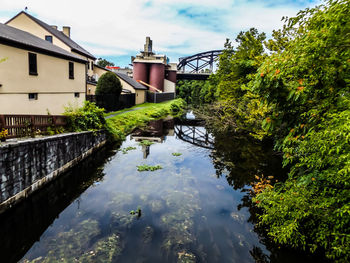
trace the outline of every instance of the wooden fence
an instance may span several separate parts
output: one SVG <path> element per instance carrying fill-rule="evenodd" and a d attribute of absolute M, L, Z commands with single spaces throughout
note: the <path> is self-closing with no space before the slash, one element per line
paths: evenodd
<path fill-rule="evenodd" d="M 55 129 L 60 127 L 64 127 L 66 124 L 66 117 L 57 115 L 0 115 L 0 132 L 4 129 L 8 129 L 8 136 L 5 138 L 12 138 L 21 137 L 32 136 L 38 132 L 43 133 L 47 132 L 48 128 Z"/>

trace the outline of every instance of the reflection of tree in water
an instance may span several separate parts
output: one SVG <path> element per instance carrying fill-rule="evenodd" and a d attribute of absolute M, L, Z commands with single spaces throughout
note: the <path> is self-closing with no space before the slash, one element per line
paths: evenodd
<path fill-rule="evenodd" d="M 224 173 L 229 184 L 233 186 L 234 189 L 239 189 L 251 184 L 255 179 L 255 175 L 264 176 L 284 177 L 286 173 L 283 170 L 281 166 L 281 158 L 274 153 L 271 142 L 267 141 L 261 142 L 253 138 L 246 134 L 240 134 L 232 132 L 221 132 L 214 129 L 210 129 L 215 138 L 215 149 L 210 155 L 213 161 L 217 176 L 221 177 Z"/>
<path fill-rule="evenodd" d="M 208 128 L 215 138 L 215 149 L 211 154 L 218 179 L 224 174 L 228 183 L 235 189 L 241 189 L 242 192 L 247 192 L 238 206 L 238 211 L 244 207 L 248 208 L 250 216 L 247 222 L 254 223 L 254 230 L 259 236 L 261 241 L 271 253 L 269 256 L 264 253 L 261 248 L 255 247 L 250 250 L 250 253 L 256 262 L 260 263 L 299 262 L 297 263 L 308 262 L 324 262 L 324 258 L 313 255 L 312 256 L 301 251 L 297 251 L 290 248 L 278 246 L 268 238 L 264 229 L 258 226 L 258 216 L 259 212 L 256 206 L 253 205 L 251 198 L 250 185 L 256 181 L 255 175 L 267 177 L 272 176 L 280 181 L 286 180 L 288 169 L 282 167 L 282 158 L 273 150 L 271 141 L 259 141 L 246 134 L 224 131 L 220 131 L 212 126 Z"/>

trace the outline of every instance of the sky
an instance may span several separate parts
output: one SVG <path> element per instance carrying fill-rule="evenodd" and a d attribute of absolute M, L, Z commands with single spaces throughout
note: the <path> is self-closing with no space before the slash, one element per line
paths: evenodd
<path fill-rule="evenodd" d="M 291 17 L 296 15 L 298 11 L 319 4 L 320 0 L 222 0 L 102 0 L 98 1 L 82 0 L 0 0 L 0 22 L 4 23 L 28 6 L 28 13 L 51 25 L 57 25 L 60 30 L 62 26 L 70 26 L 72 39 L 98 58 L 101 57 L 113 62 L 118 66 L 125 67 L 131 63 L 130 57 L 139 53 L 143 48 L 146 36 L 150 36 L 153 41 L 153 50 L 158 54 L 165 54 L 170 58 L 170 62 L 178 62 L 178 58 L 212 50 L 222 49 L 227 38 L 234 40 L 238 33 L 254 27 L 270 36 L 273 30 L 282 27 L 281 17 L 286 16 Z"/>

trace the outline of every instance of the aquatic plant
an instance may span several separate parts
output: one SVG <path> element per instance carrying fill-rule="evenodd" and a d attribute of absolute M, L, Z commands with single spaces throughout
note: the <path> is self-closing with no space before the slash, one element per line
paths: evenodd
<path fill-rule="evenodd" d="M 119 234 L 112 234 L 112 235 L 107 237 L 100 240 L 93 246 L 92 250 L 87 251 L 81 256 L 77 259 L 75 258 L 76 261 L 82 262 L 93 263 L 91 262 L 97 263 L 108 262 L 112 262 L 117 259 L 120 254 L 121 256 L 122 250 L 123 252 L 124 245 Z"/>
<path fill-rule="evenodd" d="M 139 218 L 140 218 L 142 214 L 141 209 L 141 208 L 139 205 L 136 210 L 135 212 L 135 210 L 131 210 L 130 213 L 131 215 L 135 215 Z"/>
<path fill-rule="evenodd" d="M 178 252 L 178 261 L 176 262 L 181 263 L 195 263 L 196 261 L 196 256 L 191 253 L 189 253 L 185 251 L 180 251 L 182 252 Z"/>
<path fill-rule="evenodd" d="M 171 154 L 174 156 L 181 156 L 183 154 L 181 153 L 175 152 Z"/>
<path fill-rule="evenodd" d="M 143 141 L 139 142 L 139 145 L 142 146 L 149 146 L 153 144 L 154 144 L 154 142 L 147 140 L 141 140 Z"/>
<path fill-rule="evenodd" d="M 163 168 L 159 165 L 154 166 L 144 165 L 139 165 L 141 166 L 137 166 L 137 170 L 140 172 L 145 171 L 155 171 L 159 169 L 161 169 Z"/>
<path fill-rule="evenodd" d="M 142 237 L 144 245 L 145 244 L 150 244 L 152 241 L 154 233 L 154 229 L 150 226 L 147 226 L 142 233 Z"/>
<path fill-rule="evenodd" d="M 137 147 L 133 147 L 129 146 L 130 147 L 123 148 L 119 150 L 122 151 L 123 154 L 127 154 L 128 152 L 129 151 L 137 149 L 135 148 Z"/>

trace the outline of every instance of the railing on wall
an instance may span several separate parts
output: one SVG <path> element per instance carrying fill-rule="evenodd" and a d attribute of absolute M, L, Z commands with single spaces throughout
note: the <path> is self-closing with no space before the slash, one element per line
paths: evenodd
<path fill-rule="evenodd" d="M 158 103 L 166 101 L 175 99 L 176 95 L 174 92 L 166 92 L 160 93 L 152 92 L 148 91 L 147 94 L 147 102 L 154 103 Z"/>
<path fill-rule="evenodd" d="M 48 128 L 55 129 L 60 127 L 64 127 L 66 124 L 66 117 L 58 115 L 14 115 L 0 115 L 0 132 L 4 129 L 8 130 L 8 134 L 6 138 L 12 138 L 21 137 L 32 136 L 38 132 L 43 133 L 47 132 Z"/>
<path fill-rule="evenodd" d="M 131 93 L 133 94 L 120 94 L 120 96 L 119 97 L 112 94 L 94 95 L 86 95 L 86 100 L 91 102 L 95 102 L 97 106 L 103 108 L 107 111 L 113 111 L 120 110 L 122 109 L 131 107 L 135 105 L 135 93 Z"/>

